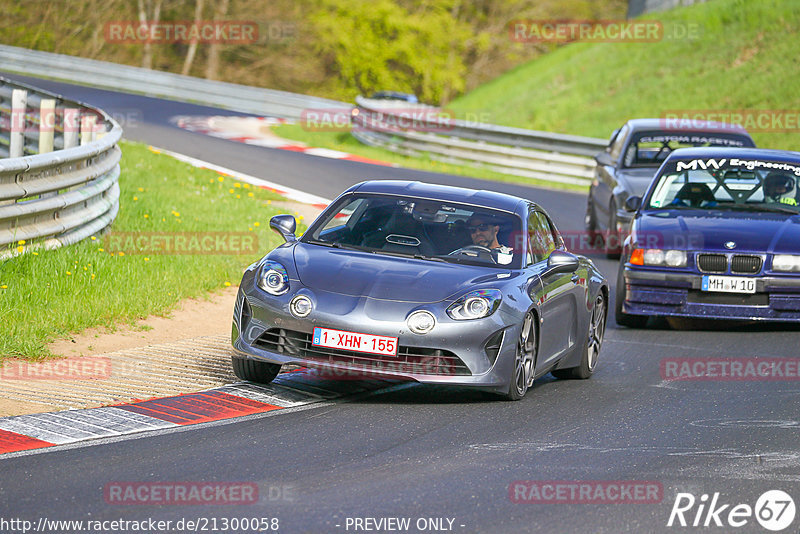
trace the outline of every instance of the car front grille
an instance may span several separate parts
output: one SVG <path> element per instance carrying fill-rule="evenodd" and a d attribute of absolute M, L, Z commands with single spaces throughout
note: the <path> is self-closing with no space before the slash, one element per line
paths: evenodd
<path fill-rule="evenodd" d="M 703 272 L 718 273 L 725 273 L 727 270 L 727 257 L 723 254 L 699 254 L 697 258 L 698 269 Z"/>
<path fill-rule="evenodd" d="M 471 372 L 461 359 L 450 351 L 440 349 L 399 346 L 396 357 L 362 353 L 343 349 L 316 346 L 312 345 L 312 334 L 284 329 L 274 328 L 266 331 L 252 344 L 256 347 L 273 352 L 295 356 L 299 358 L 325 363 L 329 363 L 354 367 L 366 373 L 381 371 L 391 373 L 448 376 L 470 376 Z"/>
<path fill-rule="evenodd" d="M 762 258 L 760 256 L 746 255 L 734 255 L 731 261 L 731 270 L 733 273 L 746 274 L 755 274 L 760 272 L 763 262 Z"/>

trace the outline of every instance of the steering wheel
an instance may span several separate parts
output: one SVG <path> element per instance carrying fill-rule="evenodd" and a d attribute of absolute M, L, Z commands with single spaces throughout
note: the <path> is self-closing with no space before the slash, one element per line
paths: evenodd
<path fill-rule="evenodd" d="M 451 256 L 464 253 L 470 251 L 477 251 L 479 256 L 483 255 L 487 255 L 493 259 L 492 252 L 490 248 L 480 245 L 468 245 L 455 250 L 449 253 L 448 256 Z"/>

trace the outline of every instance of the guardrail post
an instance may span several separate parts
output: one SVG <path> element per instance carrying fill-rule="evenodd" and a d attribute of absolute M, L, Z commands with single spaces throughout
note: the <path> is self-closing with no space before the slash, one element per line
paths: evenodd
<path fill-rule="evenodd" d="M 42 99 L 40 107 L 39 143 L 39 153 L 43 153 L 52 152 L 54 148 L 55 111 L 55 99 Z"/>
<path fill-rule="evenodd" d="M 64 135 L 64 149 L 72 148 L 78 145 L 79 123 L 79 110 L 76 108 L 65 108 L 64 111 L 63 125 Z"/>
<path fill-rule="evenodd" d="M 27 97 L 27 91 L 18 89 L 12 90 L 12 103 L 10 133 L 9 156 L 11 158 L 20 157 L 24 156 L 24 144 L 25 146 L 24 132 L 26 121 Z"/>
<path fill-rule="evenodd" d="M 93 115 L 87 115 L 82 118 L 81 122 L 80 139 L 80 144 L 84 145 L 92 142 L 95 135 L 95 129 L 96 117 Z"/>

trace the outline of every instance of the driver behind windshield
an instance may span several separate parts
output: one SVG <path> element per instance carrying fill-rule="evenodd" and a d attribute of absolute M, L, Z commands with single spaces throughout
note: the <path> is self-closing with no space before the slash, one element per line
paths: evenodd
<path fill-rule="evenodd" d="M 787 174 L 775 171 L 771 171 L 766 177 L 764 181 L 764 192 L 765 202 L 771 202 L 797 206 L 797 201 L 795 197 L 795 178 Z"/>
<path fill-rule="evenodd" d="M 481 216 L 473 216 L 468 221 L 467 227 L 473 244 L 491 249 L 500 248 L 501 246 L 498 241 L 497 236 L 500 226 L 495 224 L 491 224 L 487 219 Z"/>

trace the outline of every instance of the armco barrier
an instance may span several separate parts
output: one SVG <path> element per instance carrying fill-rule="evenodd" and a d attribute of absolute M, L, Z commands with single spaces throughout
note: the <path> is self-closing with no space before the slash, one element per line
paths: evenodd
<path fill-rule="evenodd" d="M 0 259 L 4 259 L 33 247 L 53 248 L 73 243 L 102 231 L 112 223 L 119 209 L 119 177 L 121 152 L 117 145 L 123 129 L 102 111 L 39 89 L 0 78 L 0 194 Z"/>
<path fill-rule="evenodd" d="M 414 106 L 404 102 L 368 99 L 359 97 L 353 116 L 352 134 L 363 143 L 383 147 L 396 152 L 416 156 L 426 154 L 433 159 L 450 162 L 477 165 L 499 172 L 547 181 L 587 186 L 593 175 L 595 163 L 591 157 L 606 146 L 607 140 L 586 137 L 560 134 L 449 119 L 442 123 L 433 122 L 428 126 L 404 119 L 403 115 L 414 115 Z M 403 128 L 408 122 L 414 122 L 413 127 Z M 417 106 L 424 111 L 426 106 Z"/>

